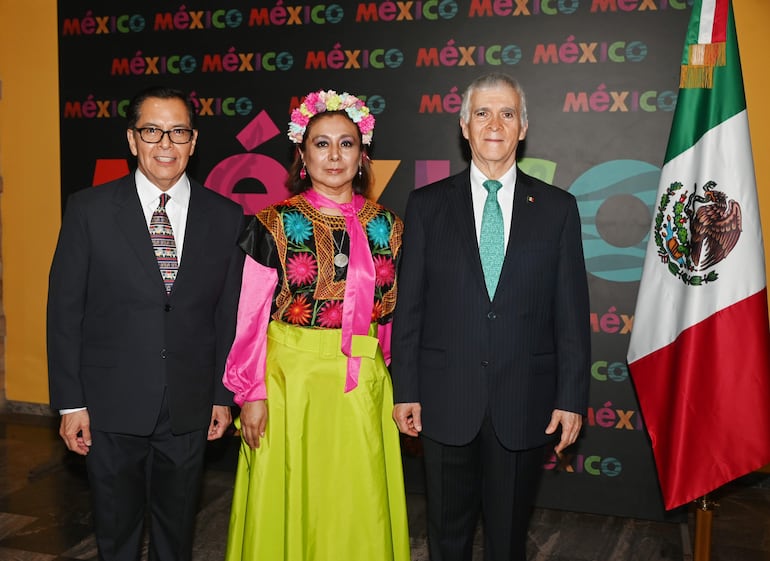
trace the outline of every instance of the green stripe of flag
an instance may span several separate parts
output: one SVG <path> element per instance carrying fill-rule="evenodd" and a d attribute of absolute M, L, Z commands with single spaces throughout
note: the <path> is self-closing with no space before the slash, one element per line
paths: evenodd
<path fill-rule="evenodd" d="M 713 84 L 712 88 L 680 88 L 664 163 L 668 162 L 693 146 L 708 131 L 746 108 L 739 54 L 732 5 L 730 5 L 727 29 L 726 65 L 714 67 Z M 700 10 L 700 0 L 696 0 L 692 8 L 693 12 L 688 29 L 683 59 L 683 64 L 687 64 L 688 45 L 697 41 Z"/>

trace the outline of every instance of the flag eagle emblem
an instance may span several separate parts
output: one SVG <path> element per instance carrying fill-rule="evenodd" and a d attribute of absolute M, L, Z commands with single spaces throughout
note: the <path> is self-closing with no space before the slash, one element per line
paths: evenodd
<path fill-rule="evenodd" d="M 683 184 L 677 181 L 670 184 L 661 197 L 655 221 L 655 240 L 661 262 L 667 265 L 669 272 L 688 285 L 698 286 L 718 280 L 717 270 L 709 270 L 727 257 L 737 244 L 742 230 L 742 216 L 740 203 L 728 198 L 724 192 L 714 189 L 718 185 L 713 181 L 708 181 L 703 187 L 703 195 L 697 194 L 697 184 L 691 194 L 683 188 Z"/>

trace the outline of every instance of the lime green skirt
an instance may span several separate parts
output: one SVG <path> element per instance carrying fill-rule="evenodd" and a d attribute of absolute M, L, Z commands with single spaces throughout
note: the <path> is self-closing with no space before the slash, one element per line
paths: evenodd
<path fill-rule="evenodd" d="M 266 376 L 268 415 L 266 433 L 258 449 L 252 450 L 241 441 L 228 536 L 226 561 L 410 561 L 410 552 L 399 436 L 391 416 L 393 404 L 391 380 L 379 348 L 368 344 L 374 356 L 362 358 L 358 387 L 344 394 L 347 358 L 340 351 L 340 330 L 305 329 L 271 321 L 268 329 L 267 370 Z M 376 327 L 372 326 L 370 336 L 376 335 Z"/>

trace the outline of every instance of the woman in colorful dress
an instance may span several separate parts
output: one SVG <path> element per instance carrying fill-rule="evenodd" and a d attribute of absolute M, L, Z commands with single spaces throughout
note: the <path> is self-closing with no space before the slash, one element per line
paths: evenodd
<path fill-rule="evenodd" d="M 392 212 L 366 198 L 373 179 L 366 148 L 372 140 L 374 118 L 364 103 L 353 95 L 328 90 L 310 93 L 292 113 L 288 136 L 298 146 L 287 184 L 293 196 L 256 214 L 240 242 L 247 255 L 244 269 L 236 337 L 228 359 L 224 381 L 241 407 L 239 426 L 242 438 L 235 484 L 226 559 L 250 561 L 408 561 L 410 554 L 398 429 L 392 419 L 392 386 L 388 371 L 391 319 L 396 300 L 396 274 L 403 224 Z"/>

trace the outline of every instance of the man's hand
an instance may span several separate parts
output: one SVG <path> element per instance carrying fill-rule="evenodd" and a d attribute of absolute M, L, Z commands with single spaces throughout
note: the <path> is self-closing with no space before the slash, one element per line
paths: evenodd
<path fill-rule="evenodd" d="M 545 431 L 546 434 L 553 434 L 561 424 L 561 438 L 559 444 L 553 449 L 558 456 L 565 448 L 574 443 L 579 435 L 582 424 L 582 416 L 577 413 L 556 409 L 552 413 L 551 421 Z"/>
<path fill-rule="evenodd" d="M 241 426 L 241 433 L 244 439 L 250 448 L 254 449 L 259 447 L 260 438 L 264 437 L 268 414 L 265 400 L 250 402 L 245 402 L 242 407 L 240 416 Z"/>
<path fill-rule="evenodd" d="M 90 417 L 87 409 L 77 411 L 62 415 L 59 433 L 69 450 L 84 456 L 88 454 L 92 442 L 90 430 Z"/>
<path fill-rule="evenodd" d="M 232 414 L 229 406 L 213 405 L 211 420 L 208 431 L 207 440 L 211 441 L 221 438 L 232 421 Z"/>
<path fill-rule="evenodd" d="M 393 411 L 393 417 L 400 431 L 401 432 L 410 436 L 416 437 L 422 429 L 421 418 L 421 406 L 419 402 L 411 402 L 409 403 L 401 403 L 395 404 Z"/>

